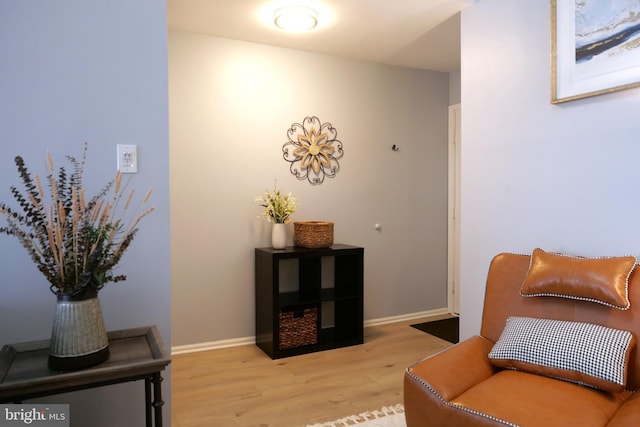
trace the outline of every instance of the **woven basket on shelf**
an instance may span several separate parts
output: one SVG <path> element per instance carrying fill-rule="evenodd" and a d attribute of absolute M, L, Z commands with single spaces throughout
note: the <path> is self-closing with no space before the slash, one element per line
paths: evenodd
<path fill-rule="evenodd" d="M 294 245 L 307 248 L 327 248 L 333 246 L 334 222 L 318 221 L 304 221 L 302 222 L 294 222 Z"/>
<path fill-rule="evenodd" d="M 293 311 L 280 311 L 279 318 L 279 349 L 281 350 L 298 347 L 306 345 L 317 344 L 318 309 L 315 307 L 304 309 L 305 310 L 297 313 Z"/>

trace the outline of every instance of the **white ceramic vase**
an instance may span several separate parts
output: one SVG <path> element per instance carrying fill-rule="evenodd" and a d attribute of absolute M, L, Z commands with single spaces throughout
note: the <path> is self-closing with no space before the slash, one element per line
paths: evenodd
<path fill-rule="evenodd" d="M 286 246 L 287 237 L 286 232 L 286 225 L 283 223 L 274 223 L 272 229 L 272 247 L 275 249 L 284 249 Z"/>

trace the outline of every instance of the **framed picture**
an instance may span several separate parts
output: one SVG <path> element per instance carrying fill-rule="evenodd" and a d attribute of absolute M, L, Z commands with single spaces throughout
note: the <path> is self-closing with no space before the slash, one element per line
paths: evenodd
<path fill-rule="evenodd" d="M 640 0 L 551 0 L 551 102 L 555 104 L 596 95 L 614 92 L 640 86 Z"/>

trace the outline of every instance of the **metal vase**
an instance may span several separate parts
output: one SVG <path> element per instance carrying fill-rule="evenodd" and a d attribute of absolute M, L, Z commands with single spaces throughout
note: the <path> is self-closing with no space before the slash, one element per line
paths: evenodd
<path fill-rule="evenodd" d="M 48 364 L 51 369 L 60 370 L 73 370 L 86 368 L 103 362 L 109 358 L 109 344 L 97 292 L 93 292 L 80 296 L 58 295 L 50 343 Z"/>

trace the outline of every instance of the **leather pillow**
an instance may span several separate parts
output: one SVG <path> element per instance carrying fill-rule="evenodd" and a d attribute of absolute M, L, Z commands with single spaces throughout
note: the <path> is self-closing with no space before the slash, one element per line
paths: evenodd
<path fill-rule="evenodd" d="M 521 295 L 525 297 L 544 296 L 554 296 L 595 302 L 619 309 L 626 310 L 631 306 L 628 297 L 628 280 L 637 262 L 635 256 L 591 258 L 575 257 L 567 255 L 549 253 L 537 248 L 532 252 L 530 266 L 520 291 Z"/>
<path fill-rule="evenodd" d="M 500 337 L 489 354 L 490 361 L 494 366 L 519 370 L 555 378 L 612 392 L 625 390 L 630 353 L 635 346 L 635 338 L 630 332 L 587 323 L 525 317 L 509 317 Z"/>

